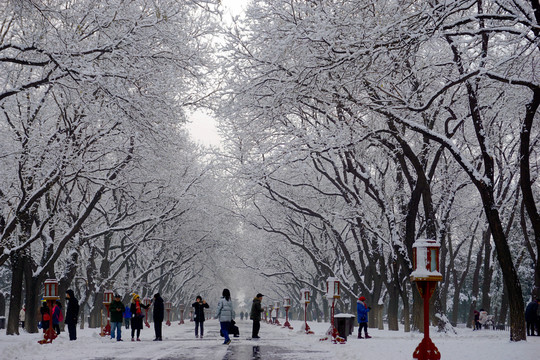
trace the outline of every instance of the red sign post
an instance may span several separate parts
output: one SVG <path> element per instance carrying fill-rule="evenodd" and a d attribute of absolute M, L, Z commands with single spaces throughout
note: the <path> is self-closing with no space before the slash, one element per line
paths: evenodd
<path fill-rule="evenodd" d="M 424 337 L 413 353 L 413 358 L 420 360 L 440 360 L 442 356 L 429 336 L 429 301 L 437 285 L 437 282 L 442 280 L 442 275 L 439 271 L 439 254 L 440 244 L 434 240 L 421 239 L 417 239 L 413 245 L 413 267 L 414 271 L 411 274 L 411 281 L 415 282 L 418 290 L 423 299 L 424 319 Z"/>
<path fill-rule="evenodd" d="M 103 338 L 103 336 L 110 335 L 111 331 L 110 318 L 110 305 L 112 301 L 113 296 L 113 292 L 109 290 L 104 292 L 103 299 L 103 305 L 105 306 L 107 314 L 107 322 L 106 324 L 102 329 L 100 334 Z"/>
<path fill-rule="evenodd" d="M 145 326 L 150 327 L 150 325 L 148 321 L 148 312 L 149 308 L 148 306 L 151 304 L 151 299 L 147 297 L 146 296 L 143 300 L 143 304 L 148 308 L 145 308 Z"/>
<path fill-rule="evenodd" d="M 180 320 L 179 325 L 184 324 L 184 320 L 183 318 L 184 314 L 185 306 L 184 304 L 180 304 L 179 306 L 180 312 Z"/>
<path fill-rule="evenodd" d="M 340 299 L 340 281 L 330 276 L 327 280 L 327 294 L 326 292 L 327 299 L 332 301 L 331 306 L 331 315 L 330 322 L 331 322 L 329 330 L 327 331 L 327 335 L 331 337 L 333 343 L 345 343 L 346 341 L 344 338 L 340 337 L 334 323 L 335 305 L 335 299 Z M 327 337 L 320 340 L 326 340 L 329 338 Z"/>
<path fill-rule="evenodd" d="M 283 301 L 283 307 L 285 308 L 286 316 L 286 320 L 283 326 L 285 328 L 293 329 L 293 328 L 289 322 L 288 319 L 288 312 L 291 306 L 291 299 L 289 298 L 284 298 Z"/>
<path fill-rule="evenodd" d="M 44 330 L 44 339 L 37 342 L 41 344 L 51 343 L 57 336 L 56 332 L 52 326 L 52 310 L 54 306 L 56 300 L 59 299 L 58 292 L 58 281 L 55 279 L 47 279 L 44 283 L 44 294 L 43 299 L 47 301 L 47 304 L 49 308 L 49 313 L 50 317 L 49 324 L 49 328 Z"/>
<path fill-rule="evenodd" d="M 167 320 L 166 325 L 169 326 L 171 325 L 170 318 L 170 314 L 172 307 L 172 303 L 170 302 L 166 302 L 165 305 L 165 309 L 167 312 Z"/>
<path fill-rule="evenodd" d="M 314 334 L 314 333 L 310 328 L 307 322 L 307 307 L 310 302 L 310 290 L 306 289 L 302 289 L 301 292 L 301 300 L 304 304 L 304 323 L 303 330 L 304 330 L 306 334 Z"/>

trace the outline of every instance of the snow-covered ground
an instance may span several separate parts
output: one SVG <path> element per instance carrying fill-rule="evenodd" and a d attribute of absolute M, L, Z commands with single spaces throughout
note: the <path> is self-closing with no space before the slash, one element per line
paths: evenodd
<path fill-rule="evenodd" d="M 37 359 L 41 360 L 86 359 L 220 359 L 311 359 L 399 360 L 412 359 L 412 353 L 423 337 L 422 333 L 411 333 L 384 331 L 370 329 L 371 339 L 356 339 L 353 335 L 346 344 L 333 344 L 329 341 L 320 341 L 328 327 L 326 323 L 309 323 L 315 335 L 306 335 L 299 332 L 301 322 L 293 321 L 294 331 L 263 323 L 260 332 L 261 339 L 257 341 L 247 339 L 251 334 L 251 321 L 238 321 L 241 336 L 228 346 L 222 344 L 223 340 L 219 336 L 218 321 L 208 319 L 205 324 L 205 339 L 195 339 L 193 331 L 193 322 L 180 325 L 176 322 L 169 327 L 164 326 L 162 342 L 153 342 L 153 327 L 144 329 L 141 334 L 141 342 L 130 342 L 130 330 L 122 329 L 123 343 L 100 337 L 98 329 L 78 329 L 78 340 L 70 342 L 66 333 L 62 333 L 52 344 L 41 345 L 37 342 L 43 335 L 23 333 L 19 336 L 6 336 L 4 329 L 0 334 L 0 359 Z M 540 358 L 540 337 L 531 337 L 525 342 L 513 343 L 509 341 L 509 333 L 504 331 L 457 329 L 457 334 L 438 334 L 434 328 L 431 332 L 433 341 L 440 351 L 443 360 L 499 360 L 531 360 Z"/>

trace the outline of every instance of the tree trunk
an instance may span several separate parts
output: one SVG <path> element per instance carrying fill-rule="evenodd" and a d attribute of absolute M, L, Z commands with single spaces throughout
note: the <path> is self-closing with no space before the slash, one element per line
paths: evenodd
<path fill-rule="evenodd" d="M 22 301 L 22 295 L 24 272 L 24 260 L 19 252 L 16 252 L 10 256 L 12 275 L 10 294 L 10 303 L 8 315 L 8 320 L 6 330 L 6 335 L 19 335 L 19 313 L 21 309 Z"/>

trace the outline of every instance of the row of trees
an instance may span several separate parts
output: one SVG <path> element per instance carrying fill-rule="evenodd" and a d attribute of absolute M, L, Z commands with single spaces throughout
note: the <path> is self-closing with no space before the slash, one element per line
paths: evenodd
<path fill-rule="evenodd" d="M 10 295 L 7 334 L 18 334 L 18 314 L 24 302 L 26 309 L 26 330 L 36 332 L 43 281 L 48 278 L 58 278 L 62 298 L 68 288 L 73 288 L 90 315 L 90 326 L 98 324 L 104 290 L 112 289 L 128 297 L 134 291 L 144 296 L 159 292 L 176 303 L 194 292 L 193 278 L 213 277 L 201 264 L 215 249 L 216 226 L 221 219 L 210 207 L 222 195 L 210 171 L 211 163 L 182 130 L 187 108 L 202 103 L 209 92 L 208 82 L 214 70 L 212 36 L 216 31 L 217 1 L 150 1 L 108 2 L 51 0 L 47 1 L 5 1 L 0 21 L 0 175 L 0 255 L 1 289 Z"/>
<path fill-rule="evenodd" d="M 434 299 L 437 316 L 442 327 L 449 312 L 453 323 L 457 322 L 463 297 L 468 299 L 472 311 L 466 311 L 469 320 L 474 307 L 481 306 L 499 314 L 498 322 L 504 323 L 509 313 L 510 337 L 513 341 L 525 340 L 524 295 L 540 285 L 540 217 L 538 213 L 538 127 L 534 125 L 540 100 L 540 86 L 538 82 L 540 11 L 538 1 L 493 0 L 419 1 L 330 1 L 262 0 L 251 3 L 243 20 L 236 23 L 224 48 L 228 61 L 224 75 L 227 83 L 219 113 L 220 125 L 226 140 L 226 160 L 243 192 L 237 211 L 245 223 L 267 234 L 252 236 L 282 243 L 270 260 L 245 261 L 248 267 L 261 269 L 290 293 L 297 294 L 304 285 L 323 293 L 323 281 L 329 276 L 339 277 L 352 307 L 358 294 L 366 295 L 370 303 L 378 305 L 371 321 L 379 325 L 386 314 L 390 329 L 397 330 L 400 308 L 406 329 L 422 326 L 419 297 L 410 284 L 412 243 L 421 236 L 441 241 L 441 266 L 444 279 Z"/>

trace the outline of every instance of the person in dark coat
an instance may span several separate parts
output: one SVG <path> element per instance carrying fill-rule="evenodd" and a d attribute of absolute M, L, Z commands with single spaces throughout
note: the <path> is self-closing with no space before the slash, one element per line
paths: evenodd
<path fill-rule="evenodd" d="M 534 299 L 527 305 L 525 313 L 525 317 L 527 332 L 527 336 L 535 336 L 535 328 L 537 320 L 538 302 Z M 536 334 L 540 336 L 540 332 L 536 332 L 538 333 Z"/>
<path fill-rule="evenodd" d="M 474 312 L 474 329 L 472 330 L 479 330 L 481 329 L 481 325 L 479 321 L 480 316 L 480 312 L 479 311 L 475 309 Z"/>
<path fill-rule="evenodd" d="M 203 338 L 204 332 L 204 323 L 205 319 L 204 308 L 209 308 L 209 305 L 204 301 L 200 295 L 196 297 L 196 302 L 193 303 L 192 306 L 194 309 L 195 332 L 196 338 L 199 338 L 199 327 L 200 329 L 200 338 Z"/>
<path fill-rule="evenodd" d="M 76 331 L 76 327 L 78 319 L 79 311 L 79 306 L 78 301 L 75 296 L 73 290 L 70 289 L 66 291 L 66 298 L 68 302 L 65 318 L 65 323 L 68 327 L 69 336 L 70 340 L 76 340 L 77 338 Z"/>
<path fill-rule="evenodd" d="M 154 304 L 153 311 L 153 316 L 155 333 L 155 337 L 154 341 L 162 341 L 162 325 L 164 318 L 164 302 L 162 298 L 159 293 L 154 294 L 153 303 Z"/>
<path fill-rule="evenodd" d="M 362 329 L 364 329 L 365 336 L 366 340 L 372 337 L 368 335 L 367 329 L 368 321 L 368 313 L 371 309 L 371 308 L 367 306 L 365 302 L 366 298 L 364 296 L 360 296 L 357 302 L 357 311 L 359 327 L 358 332 L 358 338 L 360 339 L 362 338 L 361 333 Z"/>
<path fill-rule="evenodd" d="M 144 314 L 142 313 L 142 309 L 148 309 L 150 305 L 145 305 L 141 303 L 139 295 L 133 294 L 131 305 L 130 309 L 132 314 L 131 321 L 131 341 L 135 341 L 134 336 L 137 331 L 137 341 L 141 341 L 140 338 L 140 333 L 143 327 L 143 322 Z"/>
<path fill-rule="evenodd" d="M 50 313 L 51 313 L 50 309 L 47 304 L 46 300 L 42 300 L 42 306 L 40 309 L 41 317 L 42 315 L 41 328 L 42 328 L 44 333 L 50 326 L 51 317 Z"/>
<path fill-rule="evenodd" d="M 253 322 L 252 333 L 252 338 L 256 339 L 260 338 L 259 335 L 261 317 L 261 313 L 264 311 L 261 304 L 264 295 L 260 293 L 259 292 L 253 300 L 250 314 L 250 318 Z"/>
<path fill-rule="evenodd" d="M 115 332 L 116 334 L 116 341 L 123 341 L 121 338 L 121 328 L 123 317 L 124 306 L 121 301 L 121 297 L 119 294 L 115 294 L 114 299 L 110 305 L 110 313 L 111 331 L 110 333 L 111 339 L 115 339 Z"/>

